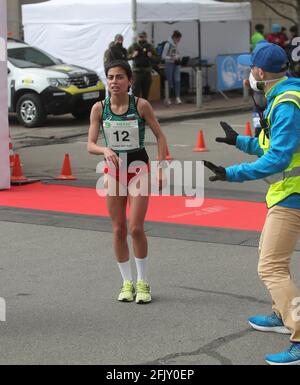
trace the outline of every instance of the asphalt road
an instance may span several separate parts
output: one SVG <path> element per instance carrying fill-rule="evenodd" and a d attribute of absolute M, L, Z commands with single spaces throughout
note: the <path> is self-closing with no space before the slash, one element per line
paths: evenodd
<path fill-rule="evenodd" d="M 118 268 L 113 259 L 112 238 L 109 221 L 104 219 L 46 213 L 0 207 L 0 230 L 2 237 L 0 252 L 0 294 L 7 302 L 7 322 L 1 322 L 0 364 L 96 364 L 223 365 L 264 365 L 264 355 L 282 350 L 288 346 L 288 336 L 252 331 L 247 323 L 247 316 L 270 313 L 270 297 L 256 273 L 258 233 L 237 232 L 219 229 L 197 229 L 187 226 L 180 227 L 148 223 L 146 229 L 149 235 L 149 280 L 152 287 L 153 303 L 143 306 L 132 303 L 119 303 L 115 300 L 121 284 Z M 20 127 L 11 118 L 11 131 L 14 144 L 21 155 L 24 171 L 29 176 L 38 176 L 46 180 L 59 173 L 64 153 L 71 153 L 73 172 L 79 179 L 78 184 L 92 186 L 96 179 L 95 170 L 98 158 L 87 154 L 86 141 L 87 123 L 78 123 L 71 116 L 52 119 L 45 128 L 30 130 Z M 251 159 L 233 148 L 215 142 L 214 138 L 220 134 L 219 117 L 163 125 L 172 155 L 178 160 L 194 160 L 205 159 L 224 165 Z M 207 196 L 261 200 L 266 187 L 262 181 L 238 184 L 208 182 L 206 172 L 205 183 Z M 250 118 L 247 113 L 225 117 L 239 132 L 243 133 L 245 122 Z M 192 152 L 200 128 L 204 130 L 206 144 L 210 151 L 202 154 Z M 151 159 L 156 155 L 155 136 L 147 129 L 146 143 Z M 296 251 L 292 269 L 296 283 L 300 283 L 300 254 Z M 253 247 L 245 246 L 249 240 L 254 239 Z"/>
<path fill-rule="evenodd" d="M 51 117 L 47 120 L 48 125 L 42 128 L 28 129 L 18 125 L 14 117 L 10 118 L 11 132 L 15 150 L 20 153 L 25 175 L 48 179 L 59 174 L 65 153 L 70 153 L 74 174 L 81 180 L 96 181 L 96 176 L 95 172 L 97 163 L 103 158 L 87 154 L 86 146 L 89 121 L 83 121 L 79 122 L 70 115 L 65 115 L 61 117 Z M 167 137 L 169 150 L 174 159 L 181 161 L 193 161 L 205 159 L 224 166 L 241 162 L 250 162 L 254 158 L 240 152 L 232 146 L 216 143 L 214 137 L 222 135 L 223 131 L 219 124 L 221 117 L 218 116 L 214 118 L 190 120 L 162 124 L 162 128 Z M 220 183 L 213 184 L 208 182 L 209 173 L 206 173 L 206 187 L 210 189 L 251 192 L 256 193 L 262 193 L 266 192 L 266 185 L 262 180 L 244 184 Z M 226 116 L 226 121 L 231 124 L 239 133 L 244 134 L 245 122 L 251 118 L 249 113 Z M 151 160 L 155 160 L 157 148 L 154 136 L 150 129 L 146 130 L 145 144 Z M 196 144 L 200 128 L 204 133 L 205 143 L 210 152 L 196 153 L 192 151 Z"/>

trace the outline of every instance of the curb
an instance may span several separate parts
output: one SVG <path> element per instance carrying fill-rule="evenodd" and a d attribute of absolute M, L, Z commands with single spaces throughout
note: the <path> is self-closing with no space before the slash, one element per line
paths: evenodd
<path fill-rule="evenodd" d="M 252 104 L 246 105 L 226 108 L 212 109 L 206 111 L 184 112 L 183 113 L 170 116 L 160 116 L 158 113 L 156 116 L 160 123 L 180 121 L 189 119 L 198 118 L 208 118 L 216 116 L 233 114 L 252 111 Z"/>

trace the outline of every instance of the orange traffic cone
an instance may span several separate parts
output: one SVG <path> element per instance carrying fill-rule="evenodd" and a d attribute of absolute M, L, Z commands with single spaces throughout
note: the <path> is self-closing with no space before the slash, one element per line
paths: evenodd
<path fill-rule="evenodd" d="M 70 160 L 69 154 L 65 154 L 64 159 L 63 166 L 61 171 L 61 175 L 60 175 L 54 179 L 58 180 L 76 180 L 77 178 L 72 175 Z"/>
<path fill-rule="evenodd" d="M 165 160 L 173 160 L 173 158 L 169 152 L 168 146 L 167 145 L 166 154 Z M 158 160 L 159 159 L 157 155 L 156 160 Z"/>
<path fill-rule="evenodd" d="M 246 124 L 245 129 L 244 136 L 248 136 L 252 137 L 253 135 L 252 136 L 251 126 L 249 121 L 247 121 Z"/>
<path fill-rule="evenodd" d="M 200 130 L 198 136 L 198 140 L 196 146 L 193 150 L 193 152 L 207 152 L 210 151 L 206 148 L 204 139 L 204 135 L 202 130 Z"/>
<path fill-rule="evenodd" d="M 28 181 L 28 177 L 27 179 L 23 174 L 22 168 L 21 165 L 20 158 L 19 154 L 15 154 L 14 159 L 14 164 L 11 177 L 11 181 L 12 183 L 15 182 Z"/>

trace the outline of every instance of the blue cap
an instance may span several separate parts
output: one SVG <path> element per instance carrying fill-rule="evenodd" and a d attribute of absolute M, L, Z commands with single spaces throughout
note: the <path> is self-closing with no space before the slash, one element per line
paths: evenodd
<path fill-rule="evenodd" d="M 240 55 L 238 58 L 238 63 L 242 65 L 249 66 L 255 66 L 262 69 L 267 72 L 274 73 L 284 72 L 287 68 L 288 62 L 288 58 L 285 51 L 279 46 L 275 44 L 269 43 L 263 41 L 258 44 L 254 50 L 251 55 Z"/>
<path fill-rule="evenodd" d="M 280 33 L 281 31 L 281 26 L 278 24 L 272 24 L 272 25 L 271 29 L 272 33 Z"/>

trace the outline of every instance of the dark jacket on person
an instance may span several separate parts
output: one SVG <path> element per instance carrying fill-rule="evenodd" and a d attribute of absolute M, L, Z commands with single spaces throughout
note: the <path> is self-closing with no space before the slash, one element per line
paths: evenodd
<path fill-rule="evenodd" d="M 128 48 L 128 60 L 132 60 L 133 62 L 133 70 L 136 71 L 144 71 L 149 72 L 151 71 L 153 66 L 159 59 L 155 49 L 151 44 L 147 42 L 143 42 L 143 43 L 138 42 L 133 44 Z M 134 51 L 138 51 L 139 53 L 136 57 L 132 57 Z M 148 52 L 151 52 L 152 56 L 153 57 L 148 57 Z"/>
<path fill-rule="evenodd" d="M 128 60 L 127 56 L 127 52 L 126 48 L 122 47 L 124 46 L 118 43 L 112 42 L 111 42 L 108 49 L 105 51 L 104 56 L 104 65 L 105 65 L 110 62 L 116 60 L 123 60 L 127 61 Z"/>

